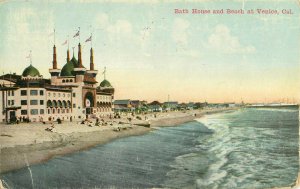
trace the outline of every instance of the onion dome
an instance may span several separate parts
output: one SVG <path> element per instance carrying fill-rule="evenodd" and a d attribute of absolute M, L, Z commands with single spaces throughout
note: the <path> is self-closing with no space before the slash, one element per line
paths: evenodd
<path fill-rule="evenodd" d="M 112 88 L 112 86 L 108 80 L 104 79 L 100 84 L 100 87 L 111 88 Z"/>
<path fill-rule="evenodd" d="M 78 62 L 74 56 L 73 57 L 73 58 L 62 67 L 64 68 L 62 68 L 60 76 L 75 76 L 74 72 L 74 68 L 77 68 L 78 66 Z"/>
<path fill-rule="evenodd" d="M 31 65 L 26 68 L 24 70 L 22 74 L 23 77 L 31 76 L 32 77 L 40 76 L 40 74 L 38 70 L 34 67 Z"/>

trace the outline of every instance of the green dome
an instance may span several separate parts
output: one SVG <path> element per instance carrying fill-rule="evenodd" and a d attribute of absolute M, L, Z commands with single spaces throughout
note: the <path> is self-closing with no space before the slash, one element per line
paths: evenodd
<path fill-rule="evenodd" d="M 22 74 L 23 77 L 32 76 L 30 77 L 40 76 L 40 74 L 38 70 L 34 67 L 31 65 L 26 68 L 24 70 Z"/>
<path fill-rule="evenodd" d="M 108 80 L 104 79 L 100 84 L 100 87 L 112 87 L 112 86 Z"/>
<path fill-rule="evenodd" d="M 61 74 L 59 75 L 64 76 L 74 76 L 74 68 L 78 67 L 78 62 L 73 55 L 73 58 L 68 62 L 64 65 L 61 71 Z"/>

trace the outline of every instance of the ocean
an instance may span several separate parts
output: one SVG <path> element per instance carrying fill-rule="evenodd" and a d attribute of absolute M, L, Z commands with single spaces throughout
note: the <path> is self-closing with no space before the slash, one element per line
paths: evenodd
<path fill-rule="evenodd" d="M 207 115 L 199 119 L 173 127 L 167 127 L 159 128 L 145 135 L 118 139 L 104 145 L 100 145 L 88 150 L 54 158 L 46 162 L 3 174 L 0 177 L 10 188 L 34 188 L 38 189 L 49 188 L 175 188 L 224 189 L 243 188 L 247 189 L 258 188 L 268 188 L 293 185 L 297 177 L 299 164 L 299 118 L 298 109 L 269 109 L 249 108 L 227 113 L 222 113 Z"/>

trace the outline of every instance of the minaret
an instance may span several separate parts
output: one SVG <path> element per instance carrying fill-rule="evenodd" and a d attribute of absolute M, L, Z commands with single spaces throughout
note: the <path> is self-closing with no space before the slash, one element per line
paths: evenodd
<path fill-rule="evenodd" d="M 70 60 L 69 49 L 68 47 L 67 54 L 67 64 Z"/>
<path fill-rule="evenodd" d="M 54 40 L 53 53 L 52 68 L 53 69 L 49 69 L 49 71 L 51 75 L 51 83 L 52 85 L 56 85 L 58 84 L 57 79 L 57 78 L 59 75 L 61 70 L 59 68 L 58 70 L 57 61 L 56 47 L 55 44 L 55 28 L 53 33 L 54 35 Z"/>
<path fill-rule="evenodd" d="M 90 52 L 90 70 L 94 70 L 94 66 L 93 57 L 93 50 L 91 47 Z"/>
<path fill-rule="evenodd" d="M 87 69 L 83 67 L 81 53 L 81 45 L 79 42 L 78 47 L 78 67 L 76 68 L 74 68 L 74 70 L 76 77 L 76 82 L 79 83 L 83 82 L 84 81 L 84 77 L 86 70 Z"/>
<path fill-rule="evenodd" d="M 81 45 L 79 42 L 78 47 L 78 58 L 79 68 L 83 68 L 82 62 L 81 51 Z"/>
<path fill-rule="evenodd" d="M 90 53 L 90 70 L 87 70 L 87 73 L 92 74 L 94 78 L 95 78 L 98 72 L 99 71 L 95 70 L 94 63 L 93 48 L 91 46 Z"/>
<path fill-rule="evenodd" d="M 57 65 L 56 52 L 56 47 L 54 43 L 53 50 L 53 62 L 52 60 L 53 65 L 53 69 L 57 69 Z"/>

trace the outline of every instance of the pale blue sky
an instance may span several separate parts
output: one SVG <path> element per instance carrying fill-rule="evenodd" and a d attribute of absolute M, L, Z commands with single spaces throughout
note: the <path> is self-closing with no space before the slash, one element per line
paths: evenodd
<path fill-rule="evenodd" d="M 21 74 L 23 69 L 30 64 L 26 57 L 32 49 L 33 65 L 38 68 L 45 78 L 50 78 L 48 70 L 51 66 L 52 58 L 53 36 L 48 35 L 56 28 L 56 42 L 58 58 L 58 63 L 60 68 L 65 64 L 67 46 L 60 45 L 70 36 L 70 46 L 76 46 L 74 54 L 77 58 L 77 49 L 78 39 L 72 39 L 77 29 L 81 27 L 81 42 L 83 46 L 83 62 L 85 66 L 89 67 L 89 55 L 90 43 L 84 42 L 93 31 L 93 44 L 96 67 L 99 71 L 98 81 L 103 79 L 101 72 L 107 66 L 107 77 L 116 89 L 116 98 L 127 98 L 165 101 L 170 93 L 171 100 L 220 102 L 227 101 L 274 101 L 284 98 L 299 99 L 299 75 L 300 29 L 299 4 L 296 0 L 292 1 L 234 1 L 228 2 L 220 1 L 176 2 L 170 3 L 166 1 L 135 3 L 122 1 L 104 2 L 94 0 L 86 1 L 53 1 L 12 1 L 0 3 L 0 41 L 1 72 L 14 72 Z M 245 10 L 252 9 L 292 9 L 294 15 L 194 15 L 190 14 L 184 15 L 173 14 L 175 8 L 196 9 L 240 9 L 244 6 Z"/>

